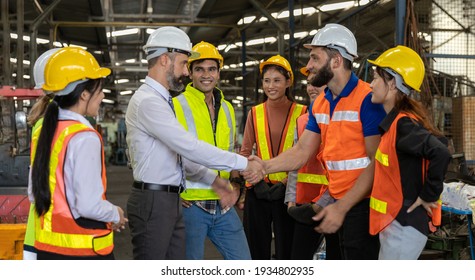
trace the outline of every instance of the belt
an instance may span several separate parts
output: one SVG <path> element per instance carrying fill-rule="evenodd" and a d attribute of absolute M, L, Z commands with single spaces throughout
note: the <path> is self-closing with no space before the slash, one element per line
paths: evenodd
<path fill-rule="evenodd" d="M 149 183 L 134 181 L 133 186 L 134 188 L 142 190 L 164 191 L 175 193 L 182 193 L 184 190 L 184 188 L 180 186 L 169 185 L 165 185 Z"/>

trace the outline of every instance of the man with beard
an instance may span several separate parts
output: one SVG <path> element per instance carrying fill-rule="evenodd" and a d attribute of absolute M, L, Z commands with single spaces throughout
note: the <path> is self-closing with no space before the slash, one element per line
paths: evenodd
<path fill-rule="evenodd" d="M 134 178 L 133 188 L 127 203 L 127 209 L 132 239 L 134 259 L 185 259 L 185 234 L 180 195 L 186 188 L 185 179 L 185 171 L 188 180 L 210 184 L 219 196 L 221 207 L 229 207 L 238 199 L 228 181 L 221 178 L 214 172 L 200 165 L 219 170 L 227 170 L 262 169 L 257 162 L 248 162 L 246 158 L 220 149 L 198 139 L 192 134 L 184 130 L 183 126 L 176 120 L 171 96 L 169 90 L 180 91 L 184 89 L 183 80 L 188 74 L 188 58 L 197 55 L 191 48 L 192 44 L 186 33 L 175 27 L 163 27 L 157 29 L 150 35 L 144 48 L 148 62 L 148 74 L 144 82 L 130 99 L 126 114 L 127 141 Z M 184 165 L 183 158 L 188 159 Z"/>
<path fill-rule="evenodd" d="M 310 50 L 310 58 L 306 67 L 310 72 L 315 74 L 315 78 L 311 80 L 311 84 L 317 87 L 327 85 L 325 94 L 319 95 L 311 107 L 312 109 L 306 129 L 295 146 L 277 157 L 263 163 L 266 173 L 299 169 L 323 145 L 322 149 L 318 156 L 324 163 L 329 182 L 328 192 L 337 201 L 325 207 L 313 220 L 321 222 L 314 230 L 323 233 L 334 233 L 338 231 L 343 259 L 377 259 L 379 250 L 379 238 L 369 234 L 369 196 L 372 185 L 374 170 L 374 158 L 380 139 L 379 124 L 385 116 L 384 108 L 371 102 L 371 90 L 368 84 L 359 79 L 352 71 L 352 62 L 357 56 L 357 42 L 351 31 L 339 24 L 328 24 L 316 33 L 311 43 L 304 46 Z M 258 180 L 251 175 L 244 173 L 245 178 L 252 181 Z M 253 157 L 256 162 L 260 159 Z"/>

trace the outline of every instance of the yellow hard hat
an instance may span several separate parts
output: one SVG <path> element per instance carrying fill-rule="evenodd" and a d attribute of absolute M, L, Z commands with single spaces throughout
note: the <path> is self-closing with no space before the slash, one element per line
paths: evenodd
<path fill-rule="evenodd" d="M 100 67 L 97 61 L 92 54 L 78 47 L 64 47 L 53 54 L 46 65 L 44 72 L 45 83 L 42 88 L 47 91 L 59 91 L 65 89 L 70 83 L 82 80 L 104 78 L 108 76 L 111 72 L 111 69 Z"/>
<path fill-rule="evenodd" d="M 192 51 L 196 52 L 200 54 L 199 57 L 191 58 L 189 58 L 188 62 L 189 66 L 193 61 L 200 60 L 209 59 L 218 60 L 220 69 L 223 67 L 223 58 L 216 47 L 213 45 L 207 42 L 202 41 L 194 46 L 193 45 Z"/>
<path fill-rule="evenodd" d="M 304 75 L 304 76 L 308 76 L 309 74 L 309 72 L 307 68 L 306 67 L 302 67 L 301 69 L 300 67 L 300 73 Z"/>
<path fill-rule="evenodd" d="M 292 70 L 290 64 L 287 59 L 279 55 L 275 55 L 277 56 L 273 56 L 267 60 L 261 63 L 260 62 L 259 70 L 260 68 L 260 73 L 262 76 L 262 71 L 264 66 L 267 65 L 275 65 L 283 67 L 285 70 L 289 72 L 290 80 L 291 80 L 291 84 L 293 84 L 294 79 Z"/>
<path fill-rule="evenodd" d="M 375 60 L 368 60 L 368 62 L 379 67 L 383 68 L 388 68 L 400 75 L 406 85 L 410 87 L 420 93 L 420 87 L 423 81 L 425 73 L 425 67 L 423 62 L 420 56 L 413 50 L 407 47 L 399 45 L 393 48 L 389 49 L 384 52 Z"/>

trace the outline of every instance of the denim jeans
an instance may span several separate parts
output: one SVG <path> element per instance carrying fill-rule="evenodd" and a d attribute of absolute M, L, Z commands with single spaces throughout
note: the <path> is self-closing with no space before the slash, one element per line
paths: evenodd
<path fill-rule="evenodd" d="M 206 236 L 214 244 L 225 260 L 250 260 L 251 258 L 247 242 L 242 223 L 234 207 L 228 211 L 223 215 L 218 203 L 216 214 L 213 215 L 194 205 L 188 208 L 183 208 L 183 214 L 185 223 L 186 241 L 186 258 L 190 260 L 202 260 L 204 257 L 204 248 Z"/>

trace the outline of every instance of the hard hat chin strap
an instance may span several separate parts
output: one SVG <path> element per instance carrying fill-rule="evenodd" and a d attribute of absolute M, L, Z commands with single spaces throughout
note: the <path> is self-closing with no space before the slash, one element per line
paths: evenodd
<path fill-rule="evenodd" d="M 407 95 L 409 95 L 411 91 L 411 88 L 405 84 L 401 76 L 390 68 L 383 68 L 385 71 L 395 78 L 396 86 L 400 91 Z"/>
<path fill-rule="evenodd" d="M 174 52 L 181 53 L 187 55 L 189 58 L 191 55 L 191 53 L 187 51 L 179 49 L 174 48 L 160 47 L 156 47 L 158 48 L 148 49 L 147 51 L 147 55 L 146 59 L 149 60 L 153 58 L 157 57 L 167 52 L 173 53 Z"/>
<path fill-rule="evenodd" d="M 350 60 L 348 61 L 353 62 L 355 57 L 348 53 L 346 49 L 342 47 L 335 45 L 328 45 L 325 47 L 337 50 L 344 58 Z"/>
<path fill-rule="evenodd" d="M 163 54 L 164 53 L 168 52 L 168 49 L 164 47 L 159 47 L 155 48 L 151 48 L 147 50 L 147 58 L 146 56 L 147 61 L 148 61 Z"/>
<path fill-rule="evenodd" d="M 78 85 L 86 82 L 90 80 L 88 79 L 83 79 L 85 80 L 80 80 L 70 83 L 62 90 L 55 92 L 54 93 L 55 96 L 63 96 L 67 95 L 73 91 L 76 87 Z"/>

